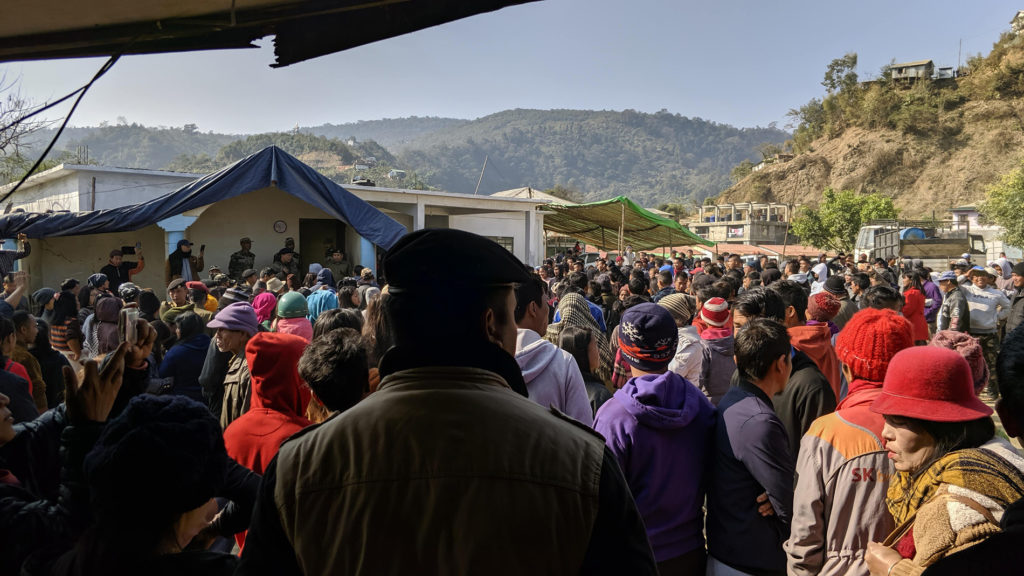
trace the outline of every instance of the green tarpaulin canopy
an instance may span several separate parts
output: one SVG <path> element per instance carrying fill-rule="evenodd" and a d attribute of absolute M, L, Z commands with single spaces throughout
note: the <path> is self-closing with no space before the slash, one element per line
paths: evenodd
<path fill-rule="evenodd" d="M 544 229 L 567 235 L 604 250 L 620 250 L 628 244 L 636 250 L 647 250 L 668 246 L 699 245 L 714 246 L 714 242 L 704 240 L 676 221 L 658 216 L 646 210 L 624 196 L 620 196 L 607 200 L 583 204 L 548 204 L 543 209 L 555 212 L 544 217 Z"/>

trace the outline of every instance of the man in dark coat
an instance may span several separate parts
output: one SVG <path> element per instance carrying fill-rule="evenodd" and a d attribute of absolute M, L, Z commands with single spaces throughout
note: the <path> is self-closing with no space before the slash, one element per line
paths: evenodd
<path fill-rule="evenodd" d="M 121 250 L 115 249 L 110 252 L 108 263 L 100 269 L 100 273 L 104 274 L 108 278 L 109 284 L 108 290 L 112 293 L 117 293 L 119 286 L 122 284 L 130 281 L 130 275 L 139 273 L 144 269 L 145 260 L 140 246 L 136 248 L 137 262 L 125 261 Z"/>
<path fill-rule="evenodd" d="M 970 329 L 970 312 L 967 300 L 958 283 L 957 274 L 952 271 L 948 271 L 939 276 L 939 285 L 944 295 L 944 300 L 937 316 L 937 330 L 950 330 L 966 332 Z"/>
<path fill-rule="evenodd" d="M 381 383 L 372 395 L 346 411 L 285 441 L 267 468 L 237 574 L 432 573 L 451 571 L 494 575 L 539 573 L 656 575 L 657 571 L 645 530 L 625 479 L 602 438 L 568 417 L 530 402 L 520 368 L 513 358 L 516 337 L 514 284 L 530 281 L 522 264 L 504 248 L 482 237 L 452 229 L 426 229 L 406 235 L 388 251 L 382 267 L 392 289 L 385 303 L 394 344 L 380 360 Z M 448 282 L 438 283 L 433 273 L 435 254 L 478 263 Z M 524 553 L 522 535 L 530 534 L 529 553 Z"/>
<path fill-rule="evenodd" d="M 1011 302 L 1011 310 L 1006 322 L 1006 334 L 1008 335 L 1024 323 L 1024 262 L 1014 264 L 1011 280 L 1013 288 L 1013 292 L 1009 295 Z"/>

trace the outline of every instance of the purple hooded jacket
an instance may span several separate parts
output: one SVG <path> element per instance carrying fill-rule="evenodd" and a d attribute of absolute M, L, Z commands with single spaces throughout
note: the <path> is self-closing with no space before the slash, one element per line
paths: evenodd
<path fill-rule="evenodd" d="M 927 322 L 931 323 L 936 321 L 938 311 L 941 307 L 943 300 L 943 296 L 941 290 L 930 280 L 926 280 L 923 284 L 923 289 L 926 299 L 932 300 L 932 304 L 924 308 L 924 315 Z"/>
<path fill-rule="evenodd" d="M 702 508 L 705 498 L 706 487 L 703 473 L 712 438 L 716 415 L 715 408 L 698 388 L 674 372 L 633 378 L 598 410 L 593 428 L 606 438 L 606 443 L 621 467 L 643 520 L 657 562 L 667 561 L 704 546 Z"/>

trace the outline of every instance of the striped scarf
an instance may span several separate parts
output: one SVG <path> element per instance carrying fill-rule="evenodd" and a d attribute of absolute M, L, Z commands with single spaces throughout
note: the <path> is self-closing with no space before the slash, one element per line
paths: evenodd
<path fill-rule="evenodd" d="M 991 499 L 1004 509 L 1010 504 L 1024 496 L 1024 462 L 1019 456 L 1007 455 L 1019 462 L 1012 462 L 986 447 L 951 452 L 932 464 L 925 472 L 915 479 L 909 473 L 900 472 L 891 480 L 887 495 L 886 504 L 898 527 L 915 514 L 921 506 L 931 499 L 942 485 L 951 484 L 977 492 Z"/>
<path fill-rule="evenodd" d="M 590 330 L 597 341 L 600 357 L 600 366 L 596 373 L 603 382 L 610 382 L 613 361 L 606 337 L 591 314 L 590 309 L 584 297 L 576 293 L 570 293 L 563 296 L 558 305 L 560 321 L 549 325 L 546 332 L 546 339 L 558 346 L 559 337 L 562 330 L 565 326 L 573 326 Z"/>

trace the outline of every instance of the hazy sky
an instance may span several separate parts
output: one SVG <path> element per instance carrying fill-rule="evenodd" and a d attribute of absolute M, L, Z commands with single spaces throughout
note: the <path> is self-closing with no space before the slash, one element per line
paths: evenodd
<path fill-rule="evenodd" d="M 964 56 L 988 52 L 1021 3 L 991 0 L 881 1 L 850 2 L 790 0 L 781 2 L 669 0 L 548 0 L 509 8 L 278 69 L 268 67 L 274 58 L 269 37 L 260 49 L 125 57 L 90 90 L 70 124 L 83 126 L 124 117 L 130 122 L 170 126 L 197 123 L 201 130 L 233 133 L 285 130 L 290 127 L 416 115 L 474 118 L 510 108 L 632 109 L 650 112 L 662 110 L 744 127 L 786 122 L 785 112 L 824 92 L 820 83 L 827 63 L 849 51 L 858 52 L 861 79 L 874 75 L 891 60 L 933 59 L 938 66 L 956 66 L 961 39 Z M 0 65 L 9 77 L 20 77 L 22 95 L 40 101 L 57 98 L 85 83 L 104 61 L 100 58 Z"/>

